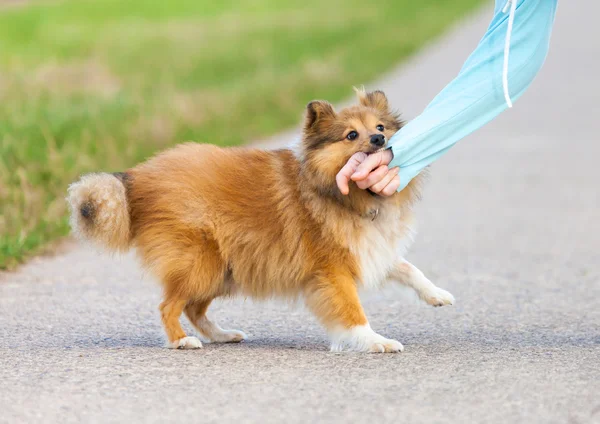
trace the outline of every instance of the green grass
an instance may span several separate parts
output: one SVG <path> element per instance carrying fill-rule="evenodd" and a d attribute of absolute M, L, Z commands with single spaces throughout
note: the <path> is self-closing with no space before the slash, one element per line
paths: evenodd
<path fill-rule="evenodd" d="M 68 233 L 64 198 L 67 186 L 81 173 L 100 170 L 119 171 L 142 160 L 157 150 L 176 143 L 191 140 L 228 146 L 262 137 L 298 123 L 305 104 L 314 97 L 337 101 L 351 95 L 350 86 L 366 83 L 406 57 L 482 1 L 478 0 L 377 0 L 369 3 L 362 0 L 242 0 L 238 1 L 162 0 L 73 0 L 0 9 L 0 268 L 10 268 L 50 241 Z"/>

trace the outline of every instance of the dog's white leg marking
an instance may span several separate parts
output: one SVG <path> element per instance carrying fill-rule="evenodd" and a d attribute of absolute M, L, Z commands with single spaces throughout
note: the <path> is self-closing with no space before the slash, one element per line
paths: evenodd
<path fill-rule="evenodd" d="M 453 295 L 447 291 L 435 286 L 421 271 L 408 261 L 401 259 L 394 267 L 389 277 L 414 289 L 420 298 L 428 304 L 436 307 L 454 304 L 455 300 Z"/>
<path fill-rule="evenodd" d="M 225 330 L 220 328 L 217 324 L 212 322 L 205 315 L 197 321 L 196 325 L 201 334 L 208 342 L 221 343 L 235 343 L 240 342 L 248 337 L 241 331 L 235 330 Z"/>
<path fill-rule="evenodd" d="M 329 331 L 331 342 L 331 352 L 337 352 L 350 351 L 380 353 L 388 352 L 392 353 L 401 352 L 405 349 L 402 344 L 395 340 L 386 338 L 373 331 L 368 323 L 365 325 L 357 326 L 350 328 L 344 328 L 338 327 Z"/>
<path fill-rule="evenodd" d="M 197 349 L 202 348 L 202 343 L 198 338 L 194 337 L 188 337 L 190 336 L 179 339 L 173 342 L 167 342 L 166 347 L 174 349 Z"/>

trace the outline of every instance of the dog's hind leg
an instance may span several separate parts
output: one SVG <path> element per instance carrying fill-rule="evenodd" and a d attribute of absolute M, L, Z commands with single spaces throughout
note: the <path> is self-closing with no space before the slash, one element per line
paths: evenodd
<path fill-rule="evenodd" d="M 206 314 L 206 312 L 212 300 L 200 300 L 189 302 L 185 307 L 185 312 L 190 322 L 194 325 L 201 335 L 204 341 L 216 343 L 231 343 L 240 342 L 246 338 L 246 336 L 243 332 L 236 330 L 226 330 L 222 329 L 215 323 L 209 320 Z"/>
<path fill-rule="evenodd" d="M 448 305 L 452 305 L 455 301 L 454 297 L 451 293 L 436 286 L 417 268 L 413 264 L 403 259 L 397 262 L 389 276 L 390 279 L 395 280 L 414 289 L 420 298 L 428 304 L 436 307 Z"/>
<path fill-rule="evenodd" d="M 203 347 L 200 340 L 195 337 L 187 337 L 181 326 L 179 319 L 186 306 L 197 299 L 211 299 L 221 293 L 226 268 L 218 253 L 214 240 L 200 234 L 194 239 L 186 233 L 188 237 L 182 241 L 176 242 L 168 240 L 154 244 L 152 240 L 144 244 L 144 257 L 151 265 L 162 282 L 165 290 L 165 299 L 160 308 L 162 319 L 169 342 L 167 347 L 174 348 L 190 349 Z"/>
<path fill-rule="evenodd" d="M 395 340 L 385 338 L 372 330 L 365 315 L 358 295 L 355 281 L 350 275 L 346 275 L 342 272 L 332 272 L 327 275 L 320 275 L 308 284 L 306 292 L 306 300 L 309 307 L 326 327 L 331 339 L 331 351 L 391 352 L 398 352 L 403 350 L 402 344 Z"/>

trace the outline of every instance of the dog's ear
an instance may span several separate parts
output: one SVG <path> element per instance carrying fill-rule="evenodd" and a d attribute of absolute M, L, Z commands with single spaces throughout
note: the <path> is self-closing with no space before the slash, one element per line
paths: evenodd
<path fill-rule="evenodd" d="M 314 125 L 321 121 L 325 119 L 332 119 L 336 117 L 336 114 L 331 104 L 325 101 L 312 101 L 306 106 L 305 125 L 305 130 L 311 129 Z"/>
<path fill-rule="evenodd" d="M 386 96 L 383 91 L 378 90 L 371 92 L 366 92 L 364 88 L 359 89 L 355 88 L 354 89 L 359 100 L 360 104 L 366 107 L 370 107 L 383 112 L 389 112 L 389 105 L 388 100 Z"/>

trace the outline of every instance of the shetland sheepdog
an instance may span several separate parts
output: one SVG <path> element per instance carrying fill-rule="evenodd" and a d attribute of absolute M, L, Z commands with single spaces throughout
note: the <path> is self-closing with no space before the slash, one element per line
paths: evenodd
<path fill-rule="evenodd" d="M 384 92 L 357 90 L 358 104 L 338 112 L 326 101 L 312 101 L 306 106 L 302 139 L 296 150 L 283 149 L 270 151 L 248 148 L 221 148 L 207 144 L 186 143 L 161 153 L 122 173 L 98 173 L 86 175 L 68 188 L 73 233 L 113 252 L 135 248 L 143 263 L 162 283 L 165 296 L 159 308 L 170 348 L 193 349 L 203 347 L 199 338 L 186 335 L 180 324 L 180 315 L 184 312 L 205 342 L 241 342 L 246 336 L 242 331 L 222 329 L 205 315 L 210 303 L 218 297 L 239 295 L 259 299 L 273 298 L 302 299 L 328 332 L 332 351 L 399 352 L 404 349 L 401 343 L 378 334 L 370 326 L 357 293 L 362 288 L 378 288 L 392 280 L 413 288 L 422 300 L 432 306 L 450 305 L 455 301 L 450 293 L 437 287 L 418 269 L 403 258 L 414 236 L 413 204 L 419 199 L 423 176 L 419 175 L 403 190 L 389 197 L 378 196 L 351 183 L 348 195 L 341 194 L 336 185 L 336 175 L 353 154 L 360 152 L 369 154 L 385 148 L 389 139 L 403 125 L 398 115 L 392 111 Z"/>

